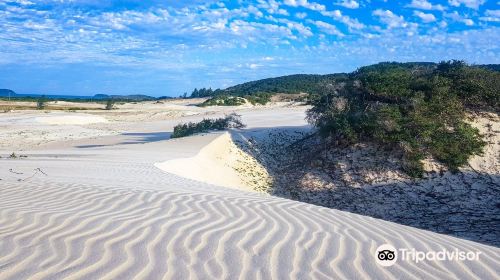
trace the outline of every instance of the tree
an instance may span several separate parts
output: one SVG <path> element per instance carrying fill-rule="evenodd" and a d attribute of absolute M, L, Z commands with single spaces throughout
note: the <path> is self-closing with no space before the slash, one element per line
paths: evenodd
<path fill-rule="evenodd" d="M 310 102 L 312 107 L 307 114 L 308 121 L 317 127 L 322 136 L 348 144 L 364 141 L 373 141 L 399 149 L 403 152 L 405 162 L 403 168 L 410 175 L 416 177 L 422 175 L 423 169 L 420 161 L 427 156 L 431 156 L 444 164 L 454 171 L 465 164 L 470 157 L 481 153 L 485 144 L 478 130 L 465 123 L 465 108 L 471 106 L 471 100 L 481 100 L 476 108 L 483 106 L 497 106 L 499 89 L 489 78 L 498 74 L 484 69 L 475 69 L 460 62 L 442 62 L 438 67 L 421 67 L 417 65 L 397 63 L 383 63 L 361 68 L 336 84 L 325 87 L 321 93 L 314 95 Z M 471 75 L 477 71 L 487 71 L 482 75 Z M 474 89 L 474 85 L 481 85 L 481 90 Z"/>
<path fill-rule="evenodd" d="M 44 95 L 43 95 L 39 97 L 37 101 L 37 110 L 42 110 L 46 107 L 45 106 L 46 99 Z"/>
<path fill-rule="evenodd" d="M 109 98 L 106 103 L 105 110 L 112 110 L 114 106 L 114 102 L 115 104 L 114 100 L 111 99 L 113 98 Z"/>

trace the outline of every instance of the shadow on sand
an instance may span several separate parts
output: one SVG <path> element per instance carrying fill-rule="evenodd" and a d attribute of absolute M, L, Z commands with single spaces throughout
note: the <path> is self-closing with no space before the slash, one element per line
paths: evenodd
<path fill-rule="evenodd" d="M 110 144 L 83 145 L 75 146 L 78 148 L 83 148 L 81 149 L 90 148 L 95 148 L 111 146 L 125 145 L 142 144 L 156 142 L 170 139 L 172 132 L 153 132 L 151 133 L 124 133 L 119 136 L 123 139 L 121 142 Z"/>
<path fill-rule="evenodd" d="M 267 128 L 236 131 L 232 133 L 233 140 L 242 149 L 256 158 L 268 171 L 273 178 L 272 194 L 277 196 L 368 216 L 487 244 L 500 247 L 500 232 L 497 227 L 500 223 L 500 175 L 477 172 L 469 168 L 454 175 L 448 172 L 427 174 L 425 179 L 413 179 L 403 176 L 393 176 L 392 180 L 377 180 L 378 174 L 401 174 L 399 156 L 398 152 L 383 150 L 361 150 L 338 149 L 335 153 L 325 152 L 325 147 L 317 137 L 307 137 L 303 140 L 298 140 L 301 134 L 303 139 L 309 129 L 305 127 L 281 127 L 271 129 Z M 371 174 L 373 180 L 366 181 L 366 174 Z"/>

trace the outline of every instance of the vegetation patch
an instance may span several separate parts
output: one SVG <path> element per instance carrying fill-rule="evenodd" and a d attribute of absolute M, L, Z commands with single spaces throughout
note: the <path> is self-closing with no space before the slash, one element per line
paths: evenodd
<path fill-rule="evenodd" d="M 241 97 L 231 96 L 226 95 L 222 95 L 220 96 L 216 96 L 207 100 L 198 106 L 201 106 L 199 107 L 218 106 L 238 106 L 246 104 L 246 99 Z"/>
<path fill-rule="evenodd" d="M 313 107 L 307 113 L 308 121 L 319 129 L 319 133 L 331 142 L 349 145 L 365 141 L 372 141 L 400 149 L 404 156 L 404 172 L 416 178 L 423 174 L 422 160 L 429 155 L 444 164 L 453 171 L 466 164 L 471 156 L 480 154 L 485 144 L 478 130 L 465 122 L 466 109 L 499 111 L 500 73 L 482 68 L 469 66 L 460 61 L 450 61 L 434 65 L 427 65 L 392 63 L 384 63 L 361 68 L 336 83 L 326 86 L 321 93 L 313 95 L 310 103 Z"/>
<path fill-rule="evenodd" d="M 198 133 L 202 133 L 212 131 L 218 131 L 225 130 L 231 128 L 244 128 L 245 126 L 241 120 L 241 116 L 234 113 L 221 118 L 213 119 L 204 119 L 200 122 L 196 123 L 191 122 L 175 126 L 171 138 L 177 138 L 189 136 Z"/>
<path fill-rule="evenodd" d="M 42 97 L 38 98 L 36 108 L 38 109 L 36 110 L 41 110 L 45 109 L 46 105 L 45 102 L 46 104 L 46 98 L 44 96 L 40 96 Z"/>
<path fill-rule="evenodd" d="M 244 97 L 253 105 L 265 105 L 269 102 L 271 101 L 272 94 L 266 93 L 261 92 L 253 95 L 248 95 Z"/>
<path fill-rule="evenodd" d="M 106 103 L 105 110 L 112 110 L 114 107 L 115 102 L 114 100 L 110 98 L 111 99 L 108 99 Z"/>

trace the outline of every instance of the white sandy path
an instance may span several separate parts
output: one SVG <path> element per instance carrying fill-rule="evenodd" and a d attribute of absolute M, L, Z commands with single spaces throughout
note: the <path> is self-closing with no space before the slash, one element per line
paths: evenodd
<path fill-rule="evenodd" d="M 20 160 L 0 159 L 0 279 L 497 279 L 500 265 L 500 249 L 472 242 L 349 213 L 279 198 L 259 195 L 197 182 L 164 172 L 154 167 L 154 163 L 177 158 L 191 157 L 218 135 L 204 135 L 180 140 L 128 145 L 111 145 L 98 148 L 49 150 L 27 153 L 30 157 Z M 382 268 L 376 264 L 373 256 L 377 247 L 384 243 L 389 243 L 397 247 L 421 250 L 477 250 L 483 252 L 479 262 L 422 262 L 417 265 L 410 262 L 398 262 L 394 267 Z M 48 176 L 34 172 L 40 167 Z"/>
<path fill-rule="evenodd" d="M 71 114 L 57 114 L 57 115 L 41 117 L 35 117 L 35 121 L 39 123 L 54 125 L 83 125 L 90 124 L 107 122 L 106 118 L 99 116 L 87 114 L 77 114 L 79 115 Z"/>

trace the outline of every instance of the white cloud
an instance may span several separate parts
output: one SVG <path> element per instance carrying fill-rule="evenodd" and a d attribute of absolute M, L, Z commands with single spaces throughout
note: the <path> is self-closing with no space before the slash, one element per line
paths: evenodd
<path fill-rule="evenodd" d="M 343 0 L 340 2 L 335 4 L 338 5 L 343 6 L 343 7 L 351 9 L 356 9 L 360 6 L 358 2 L 354 0 Z"/>
<path fill-rule="evenodd" d="M 308 2 L 308 0 L 284 0 L 284 4 L 289 6 L 296 7 L 303 7 L 311 10 L 318 11 L 325 11 L 326 9 L 326 7 L 324 5 L 313 2 Z"/>
<path fill-rule="evenodd" d="M 470 26 L 474 25 L 474 21 L 472 19 L 466 18 L 462 16 L 456 11 L 453 11 L 455 12 L 449 14 L 445 14 L 446 17 L 450 18 L 455 21 L 458 22 L 460 22 L 468 26 Z"/>
<path fill-rule="evenodd" d="M 464 19 L 463 23 L 464 21 L 464 25 L 465 24 L 468 26 L 472 26 L 474 25 L 474 21 L 470 19 Z"/>
<path fill-rule="evenodd" d="M 28 0 L 10 0 L 10 2 L 12 2 L 25 6 L 32 5 L 36 4 Z M 7 2 L 9 2 L 8 0 Z"/>
<path fill-rule="evenodd" d="M 263 66 L 264 65 L 253 63 L 251 64 L 250 64 L 247 66 L 251 69 L 256 69 Z"/>
<path fill-rule="evenodd" d="M 277 22 L 286 24 L 287 27 L 291 30 L 295 30 L 301 35 L 305 37 L 309 37 L 313 35 L 313 34 L 310 30 L 310 28 L 306 26 L 301 23 L 292 21 L 287 19 L 277 19 Z"/>
<path fill-rule="evenodd" d="M 448 0 L 448 3 L 452 6 L 458 7 L 462 5 L 463 5 L 466 7 L 473 9 L 477 9 L 487 1 L 485 0 Z"/>
<path fill-rule="evenodd" d="M 478 12 L 462 7 L 455 12 L 441 13 L 437 0 L 403 0 L 417 10 L 401 15 L 409 10 L 401 6 L 392 10 L 378 9 L 372 13 L 380 23 L 375 25 L 364 17 L 357 19 L 345 14 L 344 10 L 327 10 L 323 4 L 327 1 L 311 0 L 256 0 L 256 5 L 246 1 L 236 1 L 239 5 L 226 6 L 219 2 L 200 5 L 188 5 L 183 8 L 170 7 L 162 9 L 154 4 L 140 9 L 98 9 L 92 10 L 65 5 L 54 5 L 55 8 L 36 10 L 42 6 L 27 4 L 27 0 L 5 1 L 0 0 L 0 28 L 2 35 L 0 42 L 0 61 L 17 61 L 38 60 L 59 62 L 88 61 L 125 63 L 155 60 L 160 64 L 185 57 L 199 57 L 201 53 L 216 51 L 238 52 L 243 48 L 257 48 L 264 46 L 267 53 L 261 53 L 248 63 L 242 62 L 242 69 L 248 70 L 258 68 L 261 63 L 266 70 L 271 63 L 262 57 L 280 54 L 267 51 L 273 49 L 281 51 L 302 50 L 309 46 L 311 52 L 333 46 L 345 48 L 345 52 L 355 54 L 356 42 L 364 42 L 366 50 L 394 48 L 398 52 L 398 45 L 411 37 L 414 44 L 425 34 L 439 33 L 441 35 L 425 37 L 430 42 L 443 44 L 463 39 L 467 36 L 448 38 L 448 32 L 475 24 L 477 28 L 467 28 L 467 31 L 481 31 L 487 29 L 489 22 L 499 22 L 499 10 L 493 9 Z M 491 23 L 490 36 L 498 34 L 500 29 Z M 488 47 L 492 37 L 476 46 Z M 350 1 L 334 0 L 328 4 L 345 3 Z M 480 48 L 471 48 L 470 54 L 475 55 Z M 418 26 L 421 22 L 435 22 L 435 24 Z M 406 57 L 397 57 L 402 60 L 420 54 L 410 54 Z M 491 53 L 498 54 L 498 47 L 493 46 Z M 83 3 L 97 0 L 79 0 Z M 368 1 L 355 1 L 368 5 Z M 415 45 L 416 49 L 426 49 Z M 411 46 L 406 51 L 411 52 Z"/>
<path fill-rule="evenodd" d="M 323 32 L 332 35 L 336 35 L 340 37 L 345 36 L 342 32 L 339 31 L 337 27 L 333 25 L 322 21 L 318 21 L 308 20 L 309 23 L 313 24 L 317 27 Z"/>
<path fill-rule="evenodd" d="M 388 28 L 403 28 L 408 26 L 408 24 L 405 20 L 403 16 L 399 16 L 395 14 L 392 11 L 388 10 L 384 10 L 378 9 L 373 12 L 373 15 L 378 16 L 381 22 L 382 22 L 386 24 Z"/>
<path fill-rule="evenodd" d="M 496 17 L 484 16 L 486 17 L 482 17 L 478 18 L 482 21 L 493 22 L 500 22 L 500 17 Z"/>
<path fill-rule="evenodd" d="M 436 21 L 436 17 L 432 14 L 428 13 L 424 13 L 419 11 L 414 11 L 414 15 L 420 18 L 423 22 L 428 23 Z"/>
<path fill-rule="evenodd" d="M 278 9 L 277 14 L 287 16 L 289 16 L 289 14 L 287 10 L 283 9 Z"/>
<path fill-rule="evenodd" d="M 412 0 L 412 2 L 407 6 L 410 7 L 425 10 L 437 10 L 441 11 L 445 10 L 445 7 L 439 4 L 435 5 L 426 0 Z"/>
<path fill-rule="evenodd" d="M 497 17 L 495 18 L 500 18 L 500 10 L 486 10 L 485 13 L 486 16 Z"/>
<path fill-rule="evenodd" d="M 307 13 L 299 13 L 301 12 L 297 13 L 296 12 L 295 17 L 296 17 L 300 19 L 303 19 L 307 17 Z"/>
<path fill-rule="evenodd" d="M 270 1 L 262 0 L 258 0 L 258 7 L 264 9 L 270 14 L 277 14 L 280 8 L 280 4 L 274 0 L 268 0 Z"/>
<path fill-rule="evenodd" d="M 352 30 L 357 30 L 365 28 L 365 25 L 361 23 L 356 19 L 350 18 L 349 16 L 343 15 L 341 11 L 339 10 L 336 10 L 332 11 L 324 11 L 320 13 L 325 16 L 330 17 L 341 22 L 345 24 Z"/>

